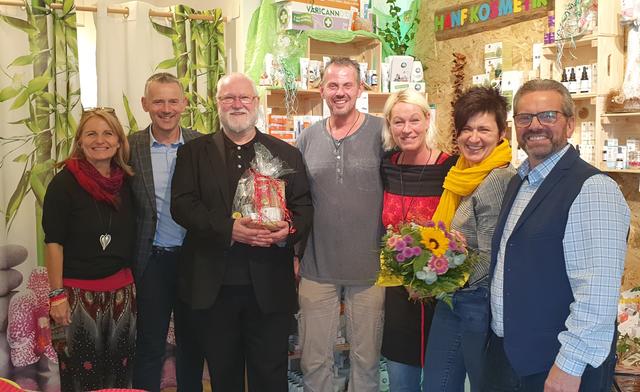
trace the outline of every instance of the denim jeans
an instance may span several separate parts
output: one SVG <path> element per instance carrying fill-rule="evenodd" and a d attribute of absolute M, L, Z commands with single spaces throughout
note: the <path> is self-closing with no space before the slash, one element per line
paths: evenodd
<path fill-rule="evenodd" d="M 387 367 L 389 378 L 389 391 L 394 392 L 422 392 L 421 383 L 422 370 L 419 366 L 415 366 L 393 361 L 387 360 Z"/>
<path fill-rule="evenodd" d="M 490 307 L 487 288 L 481 287 L 474 287 L 461 290 L 455 293 L 452 300 L 453 308 L 441 301 L 438 302 L 432 323 L 426 351 L 423 383 L 425 392 L 463 392 L 466 375 L 468 374 L 472 392 L 480 391 L 483 380 L 484 353 L 488 336 L 489 326 Z"/>
<path fill-rule="evenodd" d="M 299 288 L 299 301 L 300 307 L 299 330 L 300 343 L 302 351 L 301 366 L 304 378 L 304 392 L 318 392 L 333 391 L 333 368 L 335 343 L 339 321 L 341 292 L 344 292 L 344 298 L 347 339 L 350 346 L 350 359 L 349 392 L 379 392 L 379 364 L 384 314 L 384 301 L 385 291 L 383 287 L 373 286 L 346 286 L 316 282 L 302 277 Z"/>

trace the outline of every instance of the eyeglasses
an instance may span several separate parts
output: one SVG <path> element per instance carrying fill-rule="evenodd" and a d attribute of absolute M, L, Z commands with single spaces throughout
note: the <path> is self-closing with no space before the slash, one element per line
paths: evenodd
<path fill-rule="evenodd" d="M 558 119 L 558 114 L 566 115 L 560 111 L 551 110 L 549 111 L 544 111 L 536 113 L 520 113 L 513 116 L 514 120 L 516 126 L 521 127 L 526 127 L 530 125 L 534 117 L 538 118 L 539 123 L 545 125 L 552 125 L 556 123 Z"/>
<path fill-rule="evenodd" d="M 115 109 L 111 107 L 92 107 L 88 108 L 83 108 L 83 113 L 90 113 L 94 112 L 101 111 L 112 114 L 115 113 Z"/>
<path fill-rule="evenodd" d="M 251 104 L 256 97 L 257 96 L 238 96 L 240 97 L 232 96 L 226 96 L 222 97 L 217 98 L 219 102 L 225 105 L 231 105 L 234 101 L 239 100 L 243 105 L 247 105 Z"/>

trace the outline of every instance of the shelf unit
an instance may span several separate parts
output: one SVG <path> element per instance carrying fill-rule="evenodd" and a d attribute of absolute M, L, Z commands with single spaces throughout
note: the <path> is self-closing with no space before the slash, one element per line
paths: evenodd
<path fill-rule="evenodd" d="M 307 52 L 307 57 L 312 60 L 322 61 L 323 56 L 333 57 L 340 56 L 349 57 L 359 62 L 366 62 L 369 69 L 374 69 L 380 73 L 382 58 L 382 51 L 381 42 L 375 38 L 364 36 L 356 36 L 352 41 L 342 43 L 328 42 L 308 37 Z M 314 89 L 296 91 L 296 100 L 294 110 L 294 115 L 322 115 L 323 102 L 319 90 Z M 284 90 L 280 88 L 267 89 L 265 101 L 265 112 L 277 115 L 287 115 Z M 380 92 L 379 85 L 367 91 L 369 103 L 369 114 L 382 114 L 387 97 L 391 94 Z"/>
<path fill-rule="evenodd" d="M 595 140 L 594 149 L 594 161 L 590 163 L 604 171 L 631 173 L 640 173 L 638 169 L 613 170 L 608 168 L 603 160 L 604 141 L 608 138 L 618 138 L 620 144 L 624 144 L 627 138 L 640 136 L 640 113 L 606 113 L 607 95 L 613 90 L 620 90 L 624 76 L 625 45 L 624 28 L 619 22 L 620 2 L 613 1 L 605 7 L 598 7 L 597 27 L 595 31 L 571 41 L 563 42 L 562 66 L 571 66 L 596 64 L 597 76 L 592 79 L 592 93 L 573 95 L 576 107 L 576 128 L 572 139 L 576 144 L 581 144 L 581 122 L 590 121 L 594 123 Z M 557 67 L 556 60 L 559 47 L 555 44 L 544 45 L 541 72 L 543 78 L 561 79 L 562 70 Z M 556 24 L 559 24 L 566 7 L 570 0 L 555 0 Z"/>

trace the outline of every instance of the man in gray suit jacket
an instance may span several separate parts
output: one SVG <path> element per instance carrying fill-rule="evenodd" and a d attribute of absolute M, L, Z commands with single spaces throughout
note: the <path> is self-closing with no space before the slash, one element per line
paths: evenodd
<path fill-rule="evenodd" d="M 180 127 L 179 122 L 187 103 L 181 83 L 173 75 L 166 73 L 156 73 L 147 80 L 142 105 L 151 118 L 151 126 L 129 136 L 131 151 L 131 165 L 136 173 L 132 178 L 132 187 L 137 209 L 138 237 L 134 272 L 136 285 L 138 310 L 136 360 L 134 368 L 133 387 L 155 392 L 160 390 L 161 374 L 171 313 L 174 312 L 174 322 L 177 347 L 176 352 L 176 373 L 179 391 L 202 391 L 203 356 L 189 337 L 188 326 L 182 323 L 181 308 L 177 298 L 177 265 L 185 231 L 172 218 L 170 212 L 170 192 L 177 151 L 182 144 L 199 136 L 198 132 Z"/>

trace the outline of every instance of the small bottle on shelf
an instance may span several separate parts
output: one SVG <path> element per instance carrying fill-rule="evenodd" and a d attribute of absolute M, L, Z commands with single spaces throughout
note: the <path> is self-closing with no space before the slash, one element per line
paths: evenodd
<path fill-rule="evenodd" d="M 566 67 L 564 70 L 563 68 L 561 79 L 561 84 L 563 84 L 568 90 L 568 80 L 566 71 Z"/>
<path fill-rule="evenodd" d="M 583 66 L 582 71 L 580 83 L 580 93 L 587 93 L 591 92 L 591 83 L 589 79 L 586 66 Z"/>
<path fill-rule="evenodd" d="M 575 69 L 576 68 L 571 68 L 569 78 L 568 85 L 568 89 L 570 93 L 575 94 L 573 93 L 578 93 L 579 89 L 578 88 L 578 83 L 576 78 Z"/>

